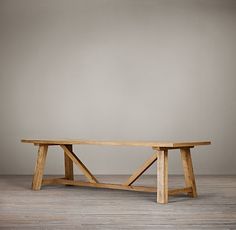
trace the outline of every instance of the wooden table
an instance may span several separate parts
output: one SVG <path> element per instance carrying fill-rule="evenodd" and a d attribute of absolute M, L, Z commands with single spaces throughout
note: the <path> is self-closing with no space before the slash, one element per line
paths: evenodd
<path fill-rule="evenodd" d="M 175 142 L 142 141 L 107 141 L 85 140 L 22 140 L 23 143 L 30 143 L 39 146 L 38 155 L 33 178 L 32 185 L 32 190 L 40 190 L 41 185 L 58 184 L 102 188 L 103 188 L 138 191 L 147 192 L 157 192 L 157 202 L 164 204 L 168 202 L 168 196 L 182 193 L 186 193 L 191 197 L 197 197 L 196 185 L 192 162 L 190 149 L 196 146 L 203 145 L 208 145 L 212 143 L 209 141 L 197 141 Z M 95 145 L 118 146 L 143 146 L 152 148 L 154 151 L 153 155 L 136 170 L 124 183 L 120 184 L 101 183 L 89 170 L 77 156 L 73 151 L 72 145 Z M 59 145 L 64 151 L 65 177 L 61 178 L 43 179 L 43 174 L 48 148 L 50 145 Z M 186 188 L 168 189 L 168 150 L 180 149 L 184 172 Z M 157 187 L 135 186 L 131 185 L 157 160 Z M 88 180 L 88 182 L 74 180 L 73 163 L 75 163 L 80 169 Z"/>

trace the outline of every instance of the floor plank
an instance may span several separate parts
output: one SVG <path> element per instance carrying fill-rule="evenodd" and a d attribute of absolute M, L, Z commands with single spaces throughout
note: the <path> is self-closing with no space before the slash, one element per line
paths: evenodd
<path fill-rule="evenodd" d="M 39 191 L 31 191 L 31 184 L 32 176 L 0 176 L 0 229 L 68 229 L 84 229 L 88 230 L 105 229 L 192 229 L 236 229 L 236 176 L 197 176 L 196 180 L 199 195 L 197 199 L 190 198 L 186 196 L 169 197 L 169 204 L 166 205 L 156 204 L 156 193 L 149 193 L 103 189 L 88 188 L 68 186 L 45 186 Z M 156 177 L 143 175 L 135 184 L 140 185 L 153 186 L 156 182 Z M 110 182 L 122 182 L 129 176 L 98 176 L 99 181 Z M 171 176 L 169 182 L 171 188 L 184 186 L 184 180 L 182 176 Z M 82 177 L 76 177 L 82 180 Z"/>

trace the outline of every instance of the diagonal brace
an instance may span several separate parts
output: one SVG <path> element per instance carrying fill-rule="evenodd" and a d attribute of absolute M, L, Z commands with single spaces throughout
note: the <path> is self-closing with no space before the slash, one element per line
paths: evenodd
<path fill-rule="evenodd" d="M 88 169 L 76 155 L 76 154 L 69 150 L 67 146 L 65 145 L 60 145 L 63 149 L 65 153 L 80 169 L 84 174 L 85 176 L 89 181 L 89 182 L 94 183 L 98 183 L 98 181 L 92 174 Z"/>
<path fill-rule="evenodd" d="M 122 184 L 128 186 L 129 186 L 133 183 L 148 169 L 157 159 L 157 154 L 156 152 L 142 165 L 129 177 L 127 181 Z"/>

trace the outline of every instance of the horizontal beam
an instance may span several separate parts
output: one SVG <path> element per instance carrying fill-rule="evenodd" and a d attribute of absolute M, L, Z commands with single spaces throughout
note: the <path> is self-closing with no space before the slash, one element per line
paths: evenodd
<path fill-rule="evenodd" d="M 45 185 L 55 184 L 60 185 L 60 184 L 67 185 L 71 185 L 87 187 L 104 188 L 112 189 L 125 190 L 135 191 L 148 192 L 156 192 L 156 188 L 152 187 L 136 186 L 126 186 L 119 184 L 101 183 L 92 183 L 88 182 L 71 180 L 60 178 L 55 178 L 53 179 L 43 179 L 43 180 L 42 184 Z"/>
<path fill-rule="evenodd" d="M 194 146 L 188 146 L 186 147 L 152 147 L 153 150 L 163 151 L 168 150 L 185 149 L 188 148 L 188 149 L 190 148 L 194 148 Z"/>
<path fill-rule="evenodd" d="M 43 179 L 42 184 L 45 185 L 53 185 L 51 184 L 58 185 L 70 185 L 86 187 L 104 188 L 111 189 L 126 190 L 130 191 L 149 192 L 154 193 L 158 190 L 157 189 L 156 187 L 136 186 L 128 186 L 120 184 L 100 183 L 93 183 L 80 181 L 70 180 L 62 178 L 49 178 L 47 179 Z M 172 189 L 168 191 L 169 196 L 170 195 L 174 195 L 183 193 L 187 193 L 192 191 L 192 188 L 190 187 L 185 187 L 187 188 L 182 188 Z"/>

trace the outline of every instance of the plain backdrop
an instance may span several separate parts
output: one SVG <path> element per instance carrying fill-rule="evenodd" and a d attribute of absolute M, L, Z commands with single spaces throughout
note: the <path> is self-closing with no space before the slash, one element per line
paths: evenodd
<path fill-rule="evenodd" d="M 21 138 L 70 138 L 108 140 L 212 140 L 212 146 L 199 147 L 193 150 L 193 160 L 196 174 L 236 174 L 236 154 L 235 150 L 236 136 L 236 1 L 222 0 L 87 0 L 82 1 L 62 0 L 0 0 L 0 174 L 32 174 L 36 157 L 37 147 L 20 143 Z M 76 146 L 75 151 L 94 174 L 129 174 L 153 153 L 152 149 L 131 147 Z M 46 169 L 46 174 L 63 174 L 63 152 L 59 148 L 50 147 Z M 169 173 L 182 174 L 180 155 L 175 151 L 169 153 Z M 154 167 L 147 173 L 156 173 Z"/>

